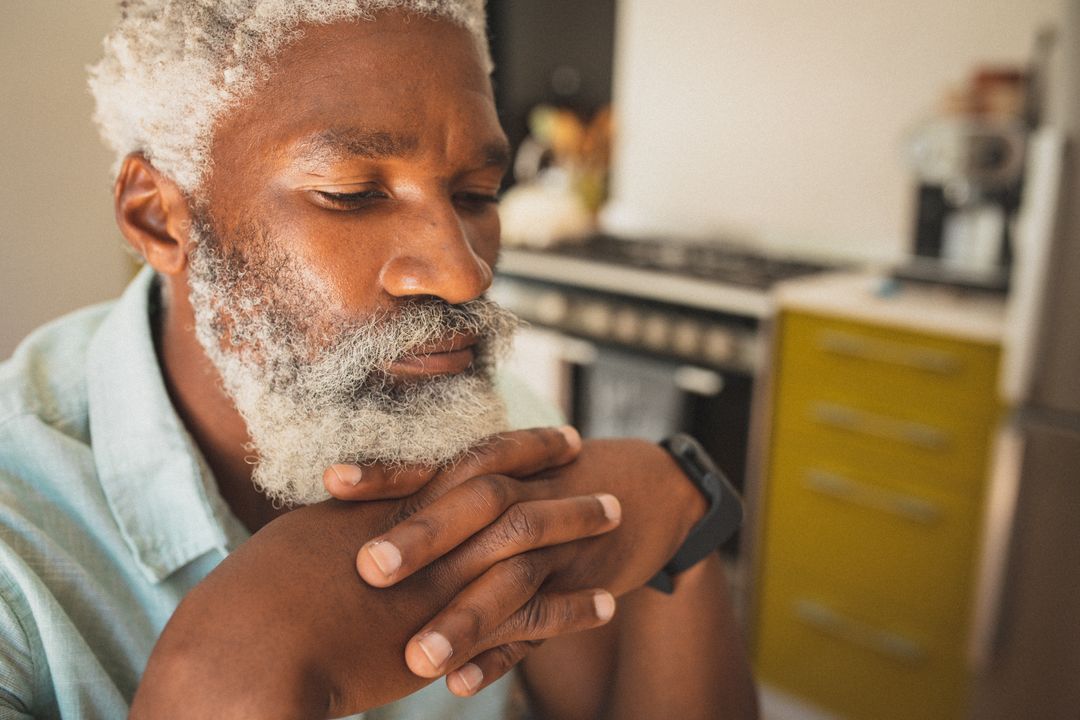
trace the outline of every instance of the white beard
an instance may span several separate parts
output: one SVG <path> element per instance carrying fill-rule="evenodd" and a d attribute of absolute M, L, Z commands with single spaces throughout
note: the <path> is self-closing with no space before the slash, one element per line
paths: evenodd
<path fill-rule="evenodd" d="M 345 327 L 319 308 L 316 294 L 287 259 L 272 254 L 263 241 L 255 253 L 248 237 L 243 255 L 226 253 L 204 223 L 191 228 L 196 245 L 190 259 L 189 281 L 197 338 L 222 377 L 224 388 L 245 420 L 252 442 L 255 485 L 279 506 L 308 504 L 329 498 L 320 480 L 326 467 L 335 463 L 447 466 L 485 437 L 506 429 L 505 407 L 492 382 L 494 360 L 506 347 L 517 321 L 512 314 L 486 299 L 454 307 L 440 301 L 405 302 L 398 311 Z M 473 367 L 459 375 L 440 376 L 420 382 L 392 384 L 382 369 L 419 346 L 445 339 L 456 332 L 479 335 Z"/>

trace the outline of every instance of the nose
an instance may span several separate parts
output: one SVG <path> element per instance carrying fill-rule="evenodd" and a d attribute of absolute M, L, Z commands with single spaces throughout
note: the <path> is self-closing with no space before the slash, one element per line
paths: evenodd
<path fill-rule="evenodd" d="M 493 276 L 491 265 L 476 253 L 467 226 L 463 224 L 452 204 L 425 215 L 402 230 L 400 248 L 380 270 L 380 282 L 387 293 L 396 297 L 423 295 L 436 296 L 452 304 L 459 304 L 475 299 L 484 293 L 491 284 Z"/>

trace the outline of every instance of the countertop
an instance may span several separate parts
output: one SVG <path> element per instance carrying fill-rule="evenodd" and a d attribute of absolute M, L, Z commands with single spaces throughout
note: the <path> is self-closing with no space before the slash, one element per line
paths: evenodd
<path fill-rule="evenodd" d="M 1005 327 L 1005 301 L 1003 297 L 983 293 L 895 281 L 878 274 L 856 273 L 828 273 L 779 283 L 773 290 L 773 300 L 780 309 L 791 308 L 894 327 L 990 344 L 1002 344 Z"/>

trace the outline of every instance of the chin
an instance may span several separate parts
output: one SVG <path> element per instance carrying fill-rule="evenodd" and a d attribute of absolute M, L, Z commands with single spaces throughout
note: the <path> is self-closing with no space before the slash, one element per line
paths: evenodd
<path fill-rule="evenodd" d="M 326 467 L 337 462 L 394 466 L 415 465 L 444 467 L 452 464 L 487 437 L 507 429 L 505 406 L 488 374 L 471 369 L 460 373 L 395 381 L 390 375 L 381 388 L 370 388 L 340 403 L 301 402 L 273 394 L 264 394 L 253 407 L 242 410 L 259 457 L 254 476 L 255 485 L 277 504 L 290 506 L 310 504 L 329 498 L 320 480 Z"/>

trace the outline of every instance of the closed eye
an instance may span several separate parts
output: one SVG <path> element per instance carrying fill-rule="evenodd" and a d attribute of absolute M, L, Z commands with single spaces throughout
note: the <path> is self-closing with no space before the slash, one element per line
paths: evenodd
<path fill-rule="evenodd" d="M 348 193 L 341 193 L 316 190 L 312 192 L 318 203 L 325 207 L 338 210 L 353 210 L 362 208 L 378 200 L 385 199 L 389 196 L 379 190 L 370 189 L 361 191 Z"/>
<path fill-rule="evenodd" d="M 480 212 L 499 203 L 500 197 L 496 194 L 472 192 L 459 192 L 454 195 L 455 202 L 460 206 L 469 211 Z"/>

